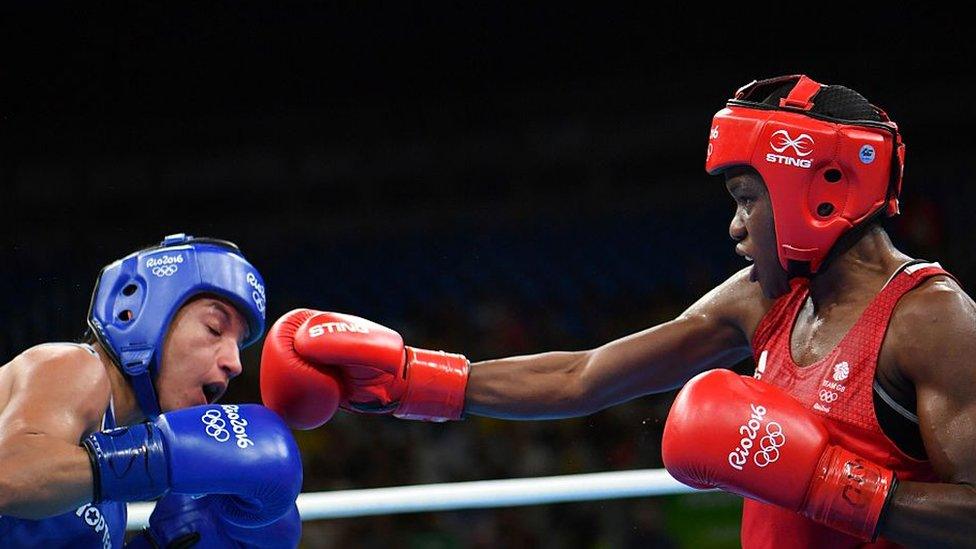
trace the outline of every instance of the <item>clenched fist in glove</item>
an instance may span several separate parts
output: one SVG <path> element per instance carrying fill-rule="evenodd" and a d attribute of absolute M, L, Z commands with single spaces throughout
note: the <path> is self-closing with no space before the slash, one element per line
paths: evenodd
<path fill-rule="evenodd" d="M 191 495 L 213 494 L 212 503 L 219 507 L 224 520 L 242 527 L 264 526 L 279 519 L 291 510 L 302 487 L 302 465 L 297 445 L 283 421 L 269 409 L 256 404 L 192 406 L 165 413 L 150 421 L 89 434 L 82 442 L 90 457 L 94 482 L 93 501 L 147 501 L 170 493 Z"/>
<path fill-rule="evenodd" d="M 261 392 L 265 405 L 278 412 L 294 428 L 313 428 L 327 421 L 334 411 L 335 401 L 344 409 L 354 412 L 388 414 L 401 418 L 434 421 L 456 420 L 462 416 L 469 366 L 468 360 L 462 355 L 405 346 L 401 336 L 389 328 L 352 315 L 303 309 L 287 312 L 269 331 L 263 351 L 261 370 Z"/>
<path fill-rule="evenodd" d="M 790 509 L 820 523 L 865 540 L 873 540 L 882 511 L 894 489 L 895 478 L 892 471 L 829 442 L 827 429 L 818 417 L 776 386 L 726 370 L 711 370 L 691 379 L 679 393 L 668 416 L 663 435 L 662 450 L 665 467 L 677 480 L 696 488 L 720 488 L 743 496 Z"/>

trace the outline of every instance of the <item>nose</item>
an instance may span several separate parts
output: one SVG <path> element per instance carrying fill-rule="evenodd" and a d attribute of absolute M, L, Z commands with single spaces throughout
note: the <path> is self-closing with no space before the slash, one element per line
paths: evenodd
<path fill-rule="evenodd" d="M 737 210 L 731 221 L 729 228 L 729 235 L 732 240 L 736 242 L 739 242 L 745 239 L 747 235 L 746 226 L 738 210 Z"/>
<path fill-rule="evenodd" d="M 230 342 L 225 346 L 223 351 L 220 356 L 219 367 L 228 374 L 228 379 L 234 378 L 241 374 L 243 369 L 240 358 L 240 350 L 236 343 Z"/>

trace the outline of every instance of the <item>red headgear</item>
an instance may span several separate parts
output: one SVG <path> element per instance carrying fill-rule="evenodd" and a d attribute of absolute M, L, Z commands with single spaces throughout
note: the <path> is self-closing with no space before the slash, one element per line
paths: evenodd
<path fill-rule="evenodd" d="M 889 217 L 897 214 L 904 159 L 904 146 L 896 124 L 880 109 L 871 105 L 882 121 L 836 119 L 811 111 L 823 86 L 803 74 L 753 82 L 741 88 L 714 117 L 707 151 L 706 170 L 714 175 L 736 165 L 749 165 L 762 175 L 770 197 L 780 262 L 789 271 L 789 261 L 809 263 L 809 273 L 815 273 L 840 236 L 883 208 Z M 761 103 L 764 95 L 794 81 L 793 89 L 775 105 Z"/>

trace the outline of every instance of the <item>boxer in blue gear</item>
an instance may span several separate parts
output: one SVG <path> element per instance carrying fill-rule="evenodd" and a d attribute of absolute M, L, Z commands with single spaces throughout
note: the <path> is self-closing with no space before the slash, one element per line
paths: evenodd
<path fill-rule="evenodd" d="M 301 466 L 293 439 L 278 418 L 259 405 L 212 406 L 241 371 L 240 349 L 260 339 L 264 329 L 265 289 L 260 275 L 232 243 L 177 235 L 168 236 L 160 245 L 136 252 L 103 268 L 93 296 L 89 319 L 92 336 L 86 344 L 51 343 L 32 347 L 0 368 L 0 526 L 0 547 L 122 547 L 126 517 L 124 502 L 170 494 L 219 494 L 205 499 L 214 524 L 254 535 L 290 514 L 301 483 Z"/>

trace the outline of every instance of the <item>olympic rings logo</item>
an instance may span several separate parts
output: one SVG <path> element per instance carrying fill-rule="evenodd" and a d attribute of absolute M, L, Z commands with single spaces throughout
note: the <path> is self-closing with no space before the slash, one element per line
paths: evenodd
<path fill-rule="evenodd" d="M 786 438 L 781 426 L 778 422 L 773 421 L 768 423 L 765 428 L 767 434 L 759 440 L 759 450 L 755 455 L 753 461 L 758 467 L 763 468 L 777 461 L 780 456 L 779 448 L 785 444 Z"/>
<path fill-rule="evenodd" d="M 205 430 L 207 434 L 218 442 L 226 442 L 230 437 L 230 433 L 226 428 L 226 423 L 221 414 L 220 409 L 209 409 L 201 417 L 201 421 L 206 425 Z"/>
<path fill-rule="evenodd" d="M 154 267 L 151 272 L 158 277 L 166 277 L 171 276 L 178 271 L 178 265 L 170 264 Z"/>
<path fill-rule="evenodd" d="M 251 296 L 256 305 L 258 309 L 262 314 L 265 312 L 266 304 L 265 297 L 256 291 L 254 291 Z"/>
<path fill-rule="evenodd" d="M 251 295 L 252 299 L 260 312 L 264 315 L 266 304 L 266 294 L 264 285 L 259 282 L 255 274 L 249 272 L 246 276 L 246 281 L 254 290 Z"/>
<path fill-rule="evenodd" d="M 751 408 L 751 414 L 747 422 L 740 426 L 739 433 L 744 436 L 739 440 L 739 444 L 728 456 L 728 463 L 734 469 L 741 471 L 748 462 L 748 457 L 755 445 L 759 447 L 752 460 L 757 467 L 763 468 L 777 461 L 780 456 L 779 448 L 786 444 L 786 437 L 780 424 L 775 421 L 768 421 L 764 428 L 765 433 L 756 443 L 756 438 L 762 434 L 763 423 L 766 419 L 767 409 L 763 406 L 752 403 Z"/>
<path fill-rule="evenodd" d="M 233 435 L 236 439 L 236 443 L 239 448 L 246 449 L 256 444 L 248 435 L 246 429 L 250 422 L 240 415 L 240 407 L 236 405 L 221 405 L 220 408 L 210 408 L 201 416 L 201 420 L 205 427 L 206 434 L 220 443 L 227 442 L 231 437 L 233 430 Z"/>
<path fill-rule="evenodd" d="M 821 389 L 819 393 L 819 399 L 824 402 L 828 403 L 832 403 L 838 399 L 839 397 L 838 393 L 825 389 Z"/>

